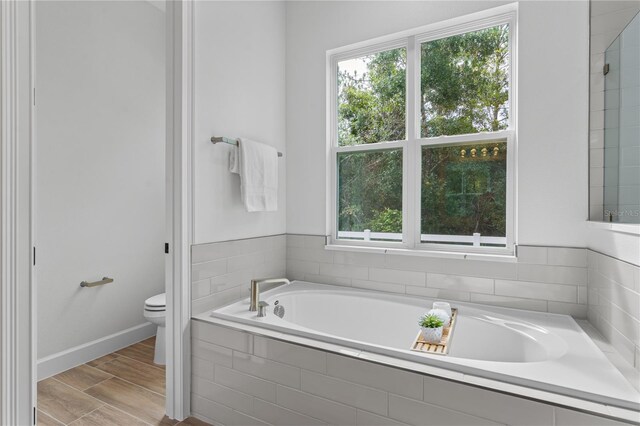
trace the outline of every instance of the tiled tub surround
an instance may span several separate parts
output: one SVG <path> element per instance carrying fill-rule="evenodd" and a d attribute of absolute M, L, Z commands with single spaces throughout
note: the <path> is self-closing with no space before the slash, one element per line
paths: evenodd
<path fill-rule="evenodd" d="M 287 239 L 287 252 L 286 269 L 288 278 L 313 282 L 349 286 L 372 290 L 493 305 L 513 308 L 571 315 L 576 318 L 587 318 L 587 249 L 519 246 L 517 262 L 508 262 L 497 260 L 475 260 L 333 250 L 325 250 L 325 236 L 294 235 L 288 234 Z"/>
<path fill-rule="evenodd" d="M 640 267 L 593 251 L 588 250 L 588 320 L 604 337 L 622 358 L 640 373 Z M 639 374 L 632 379 L 638 389 Z"/>
<path fill-rule="evenodd" d="M 612 359 L 621 359 L 640 372 L 640 358 L 638 339 L 638 317 L 639 273 L 637 267 L 585 249 L 548 247 L 519 246 L 517 262 L 454 259 L 325 249 L 325 237 L 289 234 L 192 246 L 192 281 L 193 316 L 248 296 L 249 280 L 257 277 L 274 276 L 381 291 L 478 303 L 536 311 L 569 314 L 578 319 L 586 319 L 588 309 L 590 322 L 603 335 L 600 347 Z M 637 388 L 638 375 L 629 374 L 629 367 L 613 362 Z"/>
<path fill-rule="evenodd" d="M 267 277 L 284 277 L 286 272 L 286 235 L 281 235 L 270 236 L 197 245 L 192 245 L 192 311 L 193 315 L 221 306 L 249 295 L 249 283 L 251 279 Z"/>
<path fill-rule="evenodd" d="M 210 312 L 212 317 L 306 338 L 312 342 L 327 342 L 359 352 L 361 356 L 377 354 L 428 365 L 452 372 L 456 372 L 591 401 L 640 411 L 640 393 L 633 389 L 571 317 L 560 315 L 457 302 L 453 302 L 458 311 L 453 342 L 447 356 L 420 353 L 409 350 L 418 330 L 417 321 L 429 308 L 434 300 L 415 296 L 399 295 L 331 285 L 295 281 L 260 294 L 260 299 L 272 306 L 281 306 L 284 314 L 283 318 L 270 313 L 263 318 L 257 318 L 256 313 L 248 311 L 248 298 Z"/>
<path fill-rule="evenodd" d="M 361 360 L 356 352 L 350 355 L 335 353 L 339 349 L 326 344 L 319 344 L 316 349 L 281 341 L 276 333 L 270 337 L 196 319 L 192 323 L 192 415 L 215 424 L 236 425 L 284 424 L 289 425 L 483 425 L 507 424 L 514 425 L 609 425 L 622 424 L 617 421 L 572 410 L 549 404 L 508 394 L 502 386 L 496 391 L 456 382 L 473 379 L 452 373 L 444 379 L 431 376 L 427 366 L 419 366 L 424 370 L 408 371 L 409 363 L 402 368 L 385 366 L 385 356 L 375 360 Z"/>

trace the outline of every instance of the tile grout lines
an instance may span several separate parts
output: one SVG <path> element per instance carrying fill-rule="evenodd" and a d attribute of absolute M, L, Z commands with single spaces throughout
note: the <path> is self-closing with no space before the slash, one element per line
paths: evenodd
<path fill-rule="evenodd" d="M 91 368 L 95 369 L 104 373 L 111 374 L 113 377 L 114 375 L 98 368 L 99 365 L 100 366 L 112 363 L 112 362 L 117 360 L 117 358 L 121 357 L 126 358 L 135 362 L 135 363 L 139 363 L 144 365 L 161 371 L 166 374 L 164 368 L 158 367 L 154 363 L 153 365 L 127 356 L 125 355 L 118 354 L 118 357 L 112 360 L 106 361 L 102 363 L 98 364 L 98 366 L 93 366 L 87 364 L 83 364 Z"/>
<path fill-rule="evenodd" d="M 76 422 L 96 411 L 101 408 L 108 406 L 113 409 L 138 420 L 143 423 L 150 426 L 154 426 L 153 425 L 141 419 L 130 413 L 124 411 L 114 406 L 105 403 L 104 405 L 84 415 L 70 423 L 68 424 L 72 426 L 74 422 Z"/>
<path fill-rule="evenodd" d="M 54 377 L 50 377 L 44 380 L 51 379 L 66 387 L 67 387 L 77 392 L 79 392 L 88 397 L 95 400 L 101 404 L 100 406 L 90 411 L 91 412 L 103 407 L 106 405 L 104 402 L 90 395 L 86 394 L 82 391 L 59 380 Z M 37 409 L 46 414 L 61 424 L 67 425 L 90 413 L 86 413 L 77 419 L 74 419 L 72 422 L 66 423 L 57 418 L 53 415 L 41 408 Z"/>
<path fill-rule="evenodd" d="M 79 389 L 64 382 L 53 376 L 49 378 L 64 386 L 81 393 L 85 396 L 90 398 L 102 405 L 83 415 L 69 423 L 65 423 L 42 408 L 38 408 L 39 411 L 50 417 L 57 422 L 64 425 L 70 425 L 98 410 L 107 406 L 133 418 L 147 425 L 151 425 L 150 423 L 142 419 L 131 413 L 125 411 L 103 401 L 87 393 L 86 391 L 107 381 L 115 378 L 135 387 L 152 393 L 164 399 L 166 396 L 161 394 L 146 387 L 132 382 L 119 376 L 107 372 L 96 367 L 107 364 L 116 360 L 121 356 L 137 363 L 141 363 L 158 370 L 164 373 L 164 369 L 152 364 L 134 358 L 116 352 L 106 355 L 115 355 L 115 358 L 101 363 L 96 366 L 90 365 L 88 363 L 80 364 L 89 368 L 109 375 L 110 377 L 100 381 L 84 389 Z M 144 342 L 150 339 L 146 339 L 133 345 L 140 344 L 147 347 L 154 347 Z"/>
<path fill-rule="evenodd" d="M 108 380 L 117 379 L 136 387 L 152 393 L 163 398 L 166 396 L 159 393 L 149 389 L 145 387 L 129 381 L 118 376 L 114 376 L 108 379 L 106 379 L 89 387 L 83 391 L 82 390 L 83 394 L 85 391 L 95 387 L 95 386 L 102 384 Z M 98 370 L 101 371 L 103 370 Z"/>
<path fill-rule="evenodd" d="M 61 381 L 53 376 L 51 378 L 55 379 L 55 380 L 83 393 L 87 390 L 103 383 L 108 380 L 115 378 L 119 379 L 132 385 L 137 387 L 153 393 L 164 398 L 166 396 L 144 386 L 131 382 L 128 380 L 119 376 L 112 374 L 93 366 L 90 366 L 86 364 L 81 364 L 93 369 L 112 376 L 92 385 L 82 390 L 76 388 Z M 134 361 L 140 363 L 153 367 L 164 372 L 163 368 L 156 367 L 151 365 L 127 356 L 118 354 L 118 357 L 123 357 Z M 100 365 L 108 364 L 116 359 L 99 364 Z"/>
<path fill-rule="evenodd" d="M 105 402 L 85 392 L 90 389 L 112 379 L 118 379 L 132 386 L 152 393 L 164 399 L 165 396 L 144 386 L 139 385 L 121 377 L 102 370 L 98 367 L 112 362 L 121 357 L 129 360 L 164 372 L 164 369 L 154 364 L 137 359 L 129 356 L 115 352 L 107 355 L 113 355 L 114 358 L 96 365 L 80 364 L 92 369 L 111 376 L 82 390 L 61 381 L 53 376 L 51 378 L 56 382 L 64 386 L 79 392 L 102 405 L 67 424 L 72 425 L 80 420 L 101 409 L 108 407 L 114 410 L 139 421 L 147 425 L 153 426 L 154 424 L 148 422 L 140 418 L 136 415 L 123 410 Z M 42 409 L 38 410 L 60 424 L 66 424 Z M 147 344 L 147 339 L 130 346 L 140 344 L 149 347 L 155 347 L 151 344 Z M 183 421 L 175 422 L 174 426 L 183 425 L 188 425 Z M 166 419 L 159 420 L 161 422 Z"/>
<path fill-rule="evenodd" d="M 69 423 L 65 423 L 43 409 L 39 409 L 39 410 L 63 425 L 69 425 L 90 414 L 97 410 L 107 406 L 132 417 L 148 425 L 151 424 L 139 418 L 133 414 L 129 413 L 103 401 L 85 392 L 87 390 L 105 382 L 106 381 L 116 378 L 136 387 L 146 390 L 164 398 L 164 395 L 159 394 L 146 388 L 130 382 L 117 376 L 113 376 L 109 378 L 101 381 L 89 387 L 84 390 L 80 390 L 61 381 L 53 377 L 49 377 L 62 385 L 81 393 L 84 395 L 96 401 L 102 405 L 76 419 Z"/>
<path fill-rule="evenodd" d="M 68 423 L 68 425 L 73 425 L 73 423 L 74 423 L 89 415 L 102 408 L 107 404 L 103 404 L 102 406 L 96 408 L 88 413 L 87 413 L 83 415 L 77 419 L 72 421 L 73 422 Z"/>

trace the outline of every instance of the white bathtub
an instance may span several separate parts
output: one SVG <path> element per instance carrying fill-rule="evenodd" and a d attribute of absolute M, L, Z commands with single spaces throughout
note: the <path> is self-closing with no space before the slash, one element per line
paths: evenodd
<path fill-rule="evenodd" d="M 433 300 L 333 286 L 296 281 L 261 294 L 261 299 L 270 304 L 266 318 L 257 318 L 256 312 L 248 312 L 248 299 L 212 311 L 211 316 L 335 344 L 362 351 L 376 353 L 431 365 L 463 373 L 570 396 L 633 410 L 640 410 L 640 395 L 608 360 L 570 316 L 532 312 L 451 301 L 452 306 L 458 308 L 458 319 L 448 355 L 435 355 L 419 353 L 409 349 L 419 329 L 417 321 L 431 306 Z M 273 314 L 276 304 L 284 309 L 283 319 Z"/>

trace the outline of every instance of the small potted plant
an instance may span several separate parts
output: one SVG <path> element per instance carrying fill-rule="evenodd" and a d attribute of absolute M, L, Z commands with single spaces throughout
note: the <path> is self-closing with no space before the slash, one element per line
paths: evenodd
<path fill-rule="evenodd" d="M 430 343 L 440 343 L 442 338 L 443 330 L 444 323 L 442 319 L 437 315 L 431 313 L 426 315 L 425 315 L 420 319 L 419 324 L 422 329 L 422 334 L 425 340 Z"/>

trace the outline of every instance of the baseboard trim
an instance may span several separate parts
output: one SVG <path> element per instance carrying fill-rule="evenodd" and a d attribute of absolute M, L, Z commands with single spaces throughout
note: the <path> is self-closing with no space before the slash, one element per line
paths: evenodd
<path fill-rule="evenodd" d="M 38 380 L 47 378 L 97 358 L 111 353 L 152 336 L 156 334 L 156 325 L 147 322 L 143 324 L 130 328 L 76 347 L 37 360 Z"/>

